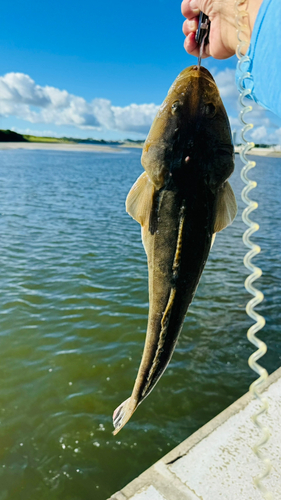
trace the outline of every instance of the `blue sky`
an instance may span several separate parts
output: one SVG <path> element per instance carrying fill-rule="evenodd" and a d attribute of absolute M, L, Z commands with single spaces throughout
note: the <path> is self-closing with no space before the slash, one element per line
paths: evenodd
<path fill-rule="evenodd" d="M 0 128 L 12 128 L 21 132 L 61 136 L 90 137 L 113 139 L 129 137 L 134 138 L 144 138 L 158 106 L 162 102 L 172 82 L 183 68 L 195 63 L 196 59 L 186 54 L 183 48 L 182 19 L 179 2 L 168 0 L 144 0 L 139 4 L 125 0 L 118 2 L 85 1 L 81 5 L 63 0 L 48 0 L 47 4 L 31 1 L 25 3 L 15 0 L 13 6 L 5 1 L 1 7 L 0 33 Z M 237 114 L 235 87 L 229 83 L 234 77 L 236 57 L 225 61 L 205 60 L 204 65 L 219 79 L 223 96 L 234 127 Z M 225 79 L 229 87 L 225 89 Z"/>

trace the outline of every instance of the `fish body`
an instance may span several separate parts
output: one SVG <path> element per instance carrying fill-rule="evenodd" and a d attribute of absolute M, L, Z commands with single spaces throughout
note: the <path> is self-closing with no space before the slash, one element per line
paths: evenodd
<path fill-rule="evenodd" d="M 121 404 L 113 413 L 114 435 L 125 425 L 137 407 L 151 391 L 169 363 L 182 327 L 187 310 L 193 298 L 210 251 L 216 233 L 231 223 L 236 214 L 237 208 L 234 194 L 227 180 L 234 170 L 234 154 L 228 118 L 215 83 L 210 73 L 203 67 L 193 66 L 184 70 L 174 82 L 153 123 L 143 149 L 142 164 L 145 170 L 133 186 L 127 198 L 126 207 L 129 214 L 141 224 L 143 244 L 147 255 L 149 278 L 149 313 L 146 338 L 142 359 L 131 397 Z"/>

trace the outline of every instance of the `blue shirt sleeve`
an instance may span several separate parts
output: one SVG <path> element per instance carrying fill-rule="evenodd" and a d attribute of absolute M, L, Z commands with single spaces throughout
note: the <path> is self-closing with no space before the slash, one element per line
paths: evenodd
<path fill-rule="evenodd" d="M 251 61 L 241 64 L 242 73 L 237 66 L 236 75 L 236 81 L 237 87 L 241 74 L 246 71 L 249 71 L 253 79 L 244 79 L 243 88 L 251 88 L 252 92 L 252 97 L 257 103 L 281 117 L 281 0 L 263 0 L 258 13 L 254 26 L 252 34 L 251 41 L 247 54 Z"/>

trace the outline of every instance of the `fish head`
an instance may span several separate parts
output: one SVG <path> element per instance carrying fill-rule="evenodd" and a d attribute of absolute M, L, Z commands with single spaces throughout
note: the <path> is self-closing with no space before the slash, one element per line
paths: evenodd
<path fill-rule="evenodd" d="M 234 170 L 234 152 L 229 121 L 216 84 L 212 76 L 205 67 L 192 66 L 183 70 L 172 85 L 165 100 L 159 109 L 144 145 L 142 157 L 142 164 L 157 189 L 161 188 L 172 180 L 179 187 L 192 177 L 203 180 L 214 190 L 221 186 Z"/>

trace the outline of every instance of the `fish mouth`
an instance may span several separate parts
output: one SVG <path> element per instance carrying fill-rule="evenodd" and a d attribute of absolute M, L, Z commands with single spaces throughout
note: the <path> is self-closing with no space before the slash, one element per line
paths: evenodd
<path fill-rule="evenodd" d="M 191 76 L 193 77 L 202 78 L 202 77 L 207 79 L 214 83 L 215 83 L 215 81 L 213 77 L 209 71 L 204 67 L 200 65 L 200 69 L 197 65 L 193 65 L 183 70 L 178 77 L 178 79 L 184 79 Z"/>

